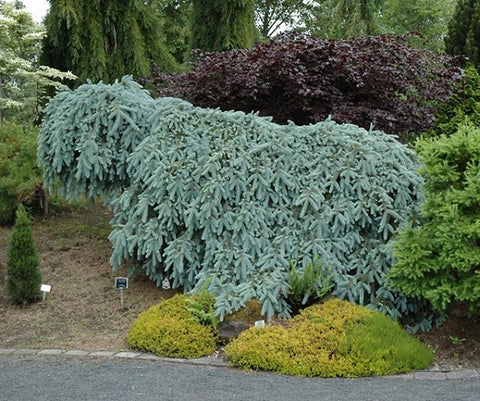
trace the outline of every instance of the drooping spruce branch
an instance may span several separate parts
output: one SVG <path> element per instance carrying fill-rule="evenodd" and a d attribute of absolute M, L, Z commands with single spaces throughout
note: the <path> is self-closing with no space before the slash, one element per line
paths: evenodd
<path fill-rule="evenodd" d="M 409 312 L 416 307 L 401 294 L 390 289 L 383 278 L 391 266 L 390 241 L 398 226 L 408 217 L 416 214 L 422 179 L 416 172 L 418 165 L 415 154 L 404 145 L 380 131 L 368 131 L 353 125 L 340 125 L 330 119 L 310 126 L 278 125 L 257 115 L 198 108 L 185 101 L 170 98 L 152 99 L 128 78 L 113 85 L 87 85 L 73 92 L 62 92 L 50 103 L 45 124 L 41 131 L 39 159 L 45 168 L 47 182 L 51 185 L 57 174 L 69 199 L 84 190 L 91 196 L 106 191 L 115 213 L 110 239 L 113 246 L 111 265 L 117 269 L 128 259 L 133 271 L 142 271 L 159 285 L 166 278 L 175 286 L 186 290 L 206 288 L 217 296 L 217 314 L 222 317 L 254 297 L 258 298 L 266 315 L 288 314 L 289 273 L 291 260 L 300 272 L 317 257 L 332 271 L 335 296 L 375 308 L 397 317 Z"/>

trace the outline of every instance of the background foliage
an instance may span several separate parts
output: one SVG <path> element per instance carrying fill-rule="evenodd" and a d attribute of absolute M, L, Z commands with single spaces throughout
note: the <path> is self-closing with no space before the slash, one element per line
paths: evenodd
<path fill-rule="evenodd" d="M 38 58 L 40 51 L 40 45 L 45 32 L 42 26 L 35 23 L 29 13 L 14 3 L 8 3 L 0 2 L 0 124 L 7 119 L 14 120 L 23 125 L 36 123 L 40 122 L 42 107 L 46 100 L 46 93 L 48 89 L 60 86 L 60 81 L 64 79 L 74 80 L 75 76 L 70 73 L 64 73 L 55 69 L 39 65 Z"/>
<path fill-rule="evenodd" d="M 221 51 L 242 48 L 249 48 L 255 42 L 256 34 L 254 22 L 255 6 L 255 0 L 212 0 L 208 1 L 198 0 L 192 0 L 191 33 L 191 49 L 201 49 L 207 51 Z"/>
<path fill-rule="evenodd" d="M 435 119 L 435 126 L 433 130 L 429 135 L 440 135 L 444 134 L 448 136 L 452 135 L 458 130 L 459 126 L 468 122 L 476 126 L 480 126 L 480 76 L 477 70 L 472 64 L 465 68 L 465 72 L 461 80 L 456 83 L 454 92 L 448 100 L 440 105 L 439 110 Z"/>
<path fill-rule="evenodd" d="M 219 107 L 223 110 L 259 111 L 261 115 L 273 116 L 275 122 L 284 123 L 290 120 L 300 125 L 321 121 L 330 115 L 337 121 L 353 123 L 367 129 L 372 125 L 388 133 L 406 137 L 408 133 L 419 132 L 432 128 L 438 103 L 447 99 L 454 83 L 461 76 L 461 70 L 453 66 L 451 59 L 429 51 L 412 49 L 405 38 L 379 37 L 358 38 L 346 41 L 319 40 L 305 35 L 288 35 L 281 39 L 258 44 L 248 50 L 237 50 L 219 53 L 204 53 L 194 65 L 193 71 L 168 77 L 164 75 L 157 76 L 155 83 L 159 94 L 180 97 L 202 107 Z"/>
<path fill-rule="evenodd" d="M 177 63 L 165 46 L 165 39 L 162 34 L 162 22 L 159 15 L 140 0 L 50 0 L 50 8 L 45 20 L 47 34 L 43 44 L 42 63 L 59 69 L 71 71 L 79 76 L 78 84 L 84 83 L 86 79 L 103 80 L 110 83 L 126 74 L 140 76 L 149 75 L 151 60 L 163 70 L 174 71 Z"/>
<path fill-rule="evenodd" d="M 480 18 L 480 3 L 476 0 L 458 0 L 455 9 L 454 13 L 448 25 L 448 32 L 445 38 L 445 47 L 448 54 L 455 55 L 459 54 L 467 56 L 470 62 L 474 65 L 478 67 L 480 62 L 480 30 L 478 29 Z"/>
<path fill-rule="evenodd" d="M 30 126 L 24 127 L 8 121 L 0 125 L 0 225 L 8 225 L 14 223 L 15 212 L 19 203 L 28 203 L 36 205 L 38 201 L 38 196 L 43 195 L 42 186 L 42 170 L 36 166 L 36 158 L 38 129 Z"/>

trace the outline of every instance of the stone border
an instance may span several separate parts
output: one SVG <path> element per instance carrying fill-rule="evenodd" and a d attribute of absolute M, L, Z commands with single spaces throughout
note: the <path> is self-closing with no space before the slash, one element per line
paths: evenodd
<path fill-rule="evenodd" d="M 83 358 L 111 358 L 120 360 L 125 359 L 136 360 L 140 360 L 197 365 L 202 365 L 218 367 L 229 367 L 230 365 L 223 358 L 215 356 L 205 357 L 194 359 L 180 359 L 160 357 L 153 354 L 128 351 L 97 351 L 93 352 L 81 350 L 46 349 L 42 350 L 30 349 L 0 348 L 0 356 L 6 355 L 17 356 L 41 356 Z M 463 369 L 443 370 L 436 368 L 432 369 L 399 375 L 385 376 L 378 377 L 378 379 L 384 379 L 395 378 L 421 380 L 463 380 L 469 378 L 480 378 L 480 369 Z"/>

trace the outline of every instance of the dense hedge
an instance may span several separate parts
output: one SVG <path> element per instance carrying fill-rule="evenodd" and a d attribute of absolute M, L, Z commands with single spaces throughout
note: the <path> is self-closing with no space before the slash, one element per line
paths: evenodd
<path fill-rule="evenodd" d="M 300 125 L 322 121 L 330 115 L 335 121 L 353 123 L 367 129 L 373 124 L 375 128 L 407 138 L 409 133 L 418 133 L 432 128 L 437 105 L 449 97 L 454 82 L 461 76 L 461 70 L 453 65 L 452 59 L 431 51 L 415 49 L 409 46 L 407 38 L 386 36 L 364 37 L 338 41 L 314 38 L 306 35 L 288 35 L 278 39 L 258 44 L 248 50 L 235 50 L 227 52 L 201 54 L 195 62 L 191 72 L 170 76 L 161 73 L 153 78 L 159 95 L 180 97 L 202 107 L 219 107 L 223 110 L 255 111 L 265 116 L 273 116 L 274 121 L 283 124 L 290 120 Z"/>

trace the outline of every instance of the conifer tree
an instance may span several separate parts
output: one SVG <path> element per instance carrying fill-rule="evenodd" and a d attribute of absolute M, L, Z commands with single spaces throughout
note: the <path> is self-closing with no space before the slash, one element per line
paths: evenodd
<path fill-rule="evenodd" d="M 26 212 L 24 207 L 20 204 L 17 210 L 16 219 L 8 252 L 7 267 L 7 277 L 5 291 L 8 297 L 16 304 L 26 304 L 40 300 L 41 275 L 39 268 L 39 260 L 35 248 L 33 236 L 31 229 L 31 221 Z"/>
<path fill-rule="evenodd" d="M 480 0 L 459 0 L 456 7 L 454 14 L 448 26 L 448 33 L 445 39 L 445 46 L 447 54 L 456 55 L 464 55 L 468 57 L 470 62 L 477 66 L 480 64 Z"/>
<path fill-rule="evenodd" d="M 126 0 L 122 1 L 110 0 L 50 0 L 50 10 L 45 20 L 47 35 L 44 41 L 42 60 L 44 64 L 63 70 L 71 70 L 79 77 L 78 84 L 83 83 L 87 78 L 93 81 L 102 80 L 109 83 L 125 75 L 144 76 L 148 74 L 151 60 L 163 70 L 172 71 L 176 68 L 173 56 L 168 51 L 163 41 L 161 18 L 140 0 Z"/>
<path fill-rule="evenodd" d="M 255 27 L 254 23 L 255 7 L 255 0 L 193 0 L 192 16 L 191 23 L 191 49 L 201 49 L 207 51 L 219 51 L 250 47 L 254 44 L 255 38 Z"/>

